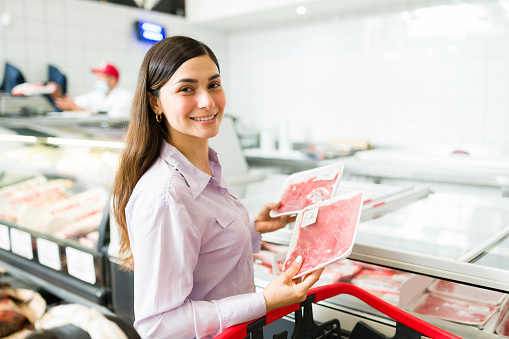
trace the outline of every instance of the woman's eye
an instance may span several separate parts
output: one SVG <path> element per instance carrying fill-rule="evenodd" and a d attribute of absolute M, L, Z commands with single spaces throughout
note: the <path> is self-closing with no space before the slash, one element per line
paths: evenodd
<path fill-rule="evenodd" d="M 188 92 L 192 91 L 192 88 L 190 87 L 184 87 L 180 89 L 179 92 Z"/>
<path fill-rule="evenodd" d="M 221 85 L 218 83 L 213 83 L 209 85 L 209 88 L 219 88 Z"/>

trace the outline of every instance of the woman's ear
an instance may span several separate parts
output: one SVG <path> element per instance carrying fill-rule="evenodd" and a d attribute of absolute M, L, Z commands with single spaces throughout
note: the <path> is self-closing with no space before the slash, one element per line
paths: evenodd
<path fill-rule="evenodd" d="M 156 113 L 160 112 L 161 111 L 158 98 L 155 98 L 151 93 L 147 93 L 147 99 L 152 110 Z"/>

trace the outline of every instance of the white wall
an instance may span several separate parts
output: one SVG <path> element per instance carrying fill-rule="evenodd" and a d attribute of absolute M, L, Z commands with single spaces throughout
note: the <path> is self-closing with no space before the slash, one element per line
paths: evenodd
<path fill-rule="evenodd" d="M 241 117 L 240 122 L 249 129 L 279 131 L 285 123 L 293 142 L 330 142 L 333 138 L 352 137 L 366 138 L 376 145 L 398 145 L 414 143 L 480 144 L 509 149 L 509 69 L 509 0 L 437 1 L 409 1 L 405 4 L 344 14 L 298 23 L 232 30 L 227 32 L 190 24 L 180 17 L 107 3 L 81 0 L 0 0 L 0 14 L 9 13 L 13 22 L 7 27 L 0 25 L 0 77 L 3 72 L 3 61 L 9 61 L 20 67 L 29 82 L 46 82 L 48 63 L 54 64 L 68 75 L 70 95 L 76 95 L 89 90 L 95 80 L 89 69 L 104 60 L 117 64 L 121 71 L 120 86 L 134 90 L 138 68 L 145 53 L 150 46 L 135 39 L 133 26 L 136 19 L 152 20 L 165 26 L 169 35 L 184 34 L 198 38 L 211 46 L 220 59 L 228 101 L 227 112 Z"/>
<path fill-rule="evenodd" d="M 0 15 L 8 13 L 12 20 L 11 26 L 0 26 L 0 77 L 3 76 L 4 62 L 8 61 L 20 68 L 28 82 L 47 82 L 47 65 L 52 63 L 67 75 L 69 94 L 74 96 L 91 90 L 96 77 L 89 71 L 103 60 L 117 65 L 120 71 L 120 86 L 134 91 L 138 69 L 144 56 L 151 45 L 137 40 L 134 31 L 134 21 L 139 20 L 148 20 L 164 25 L 168 36 L 182 34 L 194 37 L 208 44 L 215 51 L 221 63 L 226 63 L 226 35 L 218 31 L 191 26 L 181 17 L 155 12 L 151 12 L 131 7 L 94 1 L 74 0 L 0 0 Z"/>
<path fill-rule="evenodd" d="M 397 145 L 431 143 L 464 144 L 475 144 L 509 148 L 509 0 L 479 0 L 475 1 L 409 1 L 405 4 L 336 16 L 331 15 L 320 20 L 289 24 L 230 32 L 227 46 L 230 76 L 227 82 L 229 112 L 241 117 L 240 122 L 257 130 L 279 130 L 282 123 L 288 124 L 292 141 L 313 142 L 330 142 L 333 138 L 352 137 L 366 138 L 376 145 Z"/>

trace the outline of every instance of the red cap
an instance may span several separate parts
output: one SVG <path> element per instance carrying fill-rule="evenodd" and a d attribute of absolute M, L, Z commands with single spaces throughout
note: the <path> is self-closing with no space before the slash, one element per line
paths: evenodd
<path fill-rule="evenodd" d="M 117 78 L 119 77 L 119 73 L 116 67 L 111 64 L 107 63 L 102 63 L 96 68 L 94 68 L 90 70 L 94 73 L 99 73 L 113 76 Z"/>

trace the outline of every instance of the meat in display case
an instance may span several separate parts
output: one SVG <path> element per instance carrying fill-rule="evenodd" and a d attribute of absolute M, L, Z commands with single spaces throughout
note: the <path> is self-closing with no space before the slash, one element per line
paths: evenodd
<path fill-rule="evenodd" d="M 109 241 L 109 195 L 121 143 L 122 127 L 113 134 L 111 125 L 104 122 L 82 121 L 83 125 L 73 119 L 64 124 L 53 124 L 51 119 L 37 123 L 29 120 L 4 119 L 0 124 L 0 262 L 8 267 L 26 272 L 52 286 L 57 294 L 64 291 L 97 304 L 107 306 L 110 301 L 110 285 L 106 251 Z M 98 133 L 94 134 L 91 125 L 96 127 Z"/>
<path fill-rule="evenodd" d="M 346 283 L 363 290 L 383 301 L 446 331 L 465 338 L 496 338 L 508 335 L 509 251 L 509 198 L 499 197 L 492 198 L 432 192 L 428 187 L 371 184 L 341 180 L 334 192 L 336 197 L 362 191 L 361 213 L 352 250 L 347 259 L 327 265 L 317 286 Z M 69 291 L 89 301 L 108 307 L 117 313 L 125 311 L 124 318 L 132 320 L 132 274 L 116 271 L 114 260 L 108 255 L 108 247 L 113 247 L 115 232 L 109 232 L 109 196 L 126 122 L 95 120 L 65 122 L 4 119 L 0 121 L 0 265 L 28 273 L 52 285 L 55 292 Z M 317 321 L 340 319 L 342 329 L 349 330 L 349 322 L 361 320 L 393 331 L 396 325 L 383 314 L 344 295 L 337 295 L 312 306 Z M 256 287 L 262 290 L 277 273 L 278 264 L 284 263 L 295 223 L 280 230 L 264 234 L 262 251 L 254 256 Z M 268 175 L 258 181 L 250 181 L 243 188 L 242 200 L 251 216 L 255 216 L 266 202 L 275 202 L 287 176 Z"/>
<path fill-rule="evenodd" d="M 507 333 L 509 282 L 509 199 L 504 197 L 481 197 L 447 193 L 437 193 L 416 188 L 396 188 L 386 185 L 342 181 L 338 189 L 338 194 L 357 189 L 363 191 L 364 197 L 361 217 L 352 251 L 347 260 L 328 265 L 317 285 L 327 285 L 346 282 L 359 287 L 382 300 L 447 331 L 464 338 L 496 338 Z M 379 325 L 381 332 L 390 320 L 383 314 L 346 296 L 337 296 L 321 302 L 317 307 L 324 316 L 318 320 L 328 321 L 334 313 L 336 318 L 353 320 L 354 325 L 342 322 L 341 328 L 352 330 L 359 319 L 368 319 Z M 281 254 L 285 249 L 274 245 L 285 246 L 290 243 L 293 224 L 285 228 L 272 233 L 263 234 L 261 239 L 267 242 L 262 248 L 267 249 L 275 248 Z M 267 270 L 256 269 L 255 279 L 257 286 L 263 288 L 275 275 L 267 275 Z M 261 206 L 255 206 L 255 200 L 249 199 L 248 206 L 249 211 L 255 211 Z"/>

